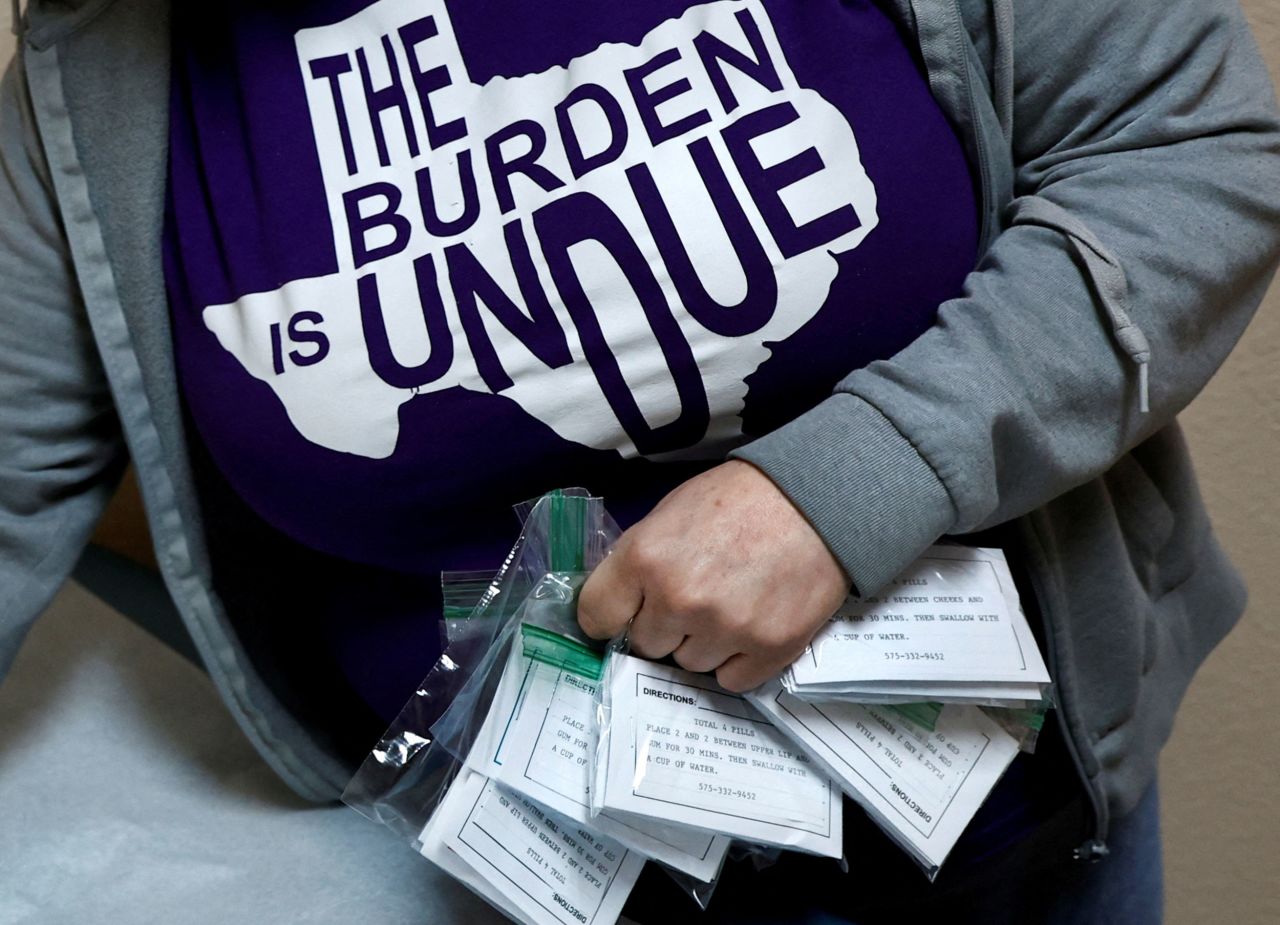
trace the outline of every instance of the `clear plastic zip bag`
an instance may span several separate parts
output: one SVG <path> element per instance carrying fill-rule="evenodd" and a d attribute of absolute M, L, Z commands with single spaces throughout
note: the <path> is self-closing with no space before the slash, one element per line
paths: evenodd
<path fill-rule="evenodd" d="M 1054 706 L 1052 685 L 1046 688 L 1040 703 L 1024 707 L 1013 707 L 978 705 L 982 711 L 1018 742 L 1020 751 L 1034 755 L 1037 740 L 1049 710 Z M 933 701 L 890 703 L 881 704 L 888 711 L 897 715 L 922 730 L 932 733 L 936 731 L 938 719 L 946 708 L 945 704 Z"/>
<path fill-rule="evenodd" d="M 416 841 L 475 735 L 478 705 L 491 697 L 498 678 L 492 667 L 506 654 L 518 625 L 514 615 L 536 585 L 552 572 L 586 572 L 602 559 L 620 533 L 599 502 L 583 489 L 564 489 L 517 507 L 524 526 L 499 571 L 481 589 L 476 572 L 458 581 L 446 576 L 444 587 L 454 586 L 454 595 L 445 597 L 456 605 L 449 613 L 449 644 L 350 781 L 342 798 L 350 807 L 412 841 Z M 475 602 L 464 616 L 456 602 L 466 594 Z"/>
<path fill-rule="evenodd" d="M 472 622 L 471 618 L 497 578 L 497 574 L 491 570 L 466 570 L 462 571 L 446 571 L 441 573 L 441 627 L 444 647 L 461 639 L 480 626 L 481 622 Z M 481 610 L 479 614 L 488 614 L 489 610 Z"/>
<path fill-rule="evenodd" d="M 1008 734 L 1018 741 L 1020 751 L 1034 755 L 1039 735 L 1042 730 L 1049 711 L 1057 706 L 1054 689 L 1051 684 L 1046 690 L 1040 703 L 1021 708 L 982 707 L 983 711 L 999 725 Z"/>
<path fill-rule="evenodd" d="M 343 800 L 368 817 L 387 826 L 518 922 L 554 922 L 550 909 L 556 903 L 582 922 L 612 922 L 646 858 L 674 862 L 673 876 L 699 902 L 709 895 L 729 841 L 705 832 L 657 833 L 623 823 L 589 819 L 587 792 L 594 744 L 594 696 L 601 669 L 600 646 L 583 636 L 576 621 L 577 593 L 589 571 L 605 557 L 620 532 L 597 499 L 580 490 L 565 490 L 517 508 L 524 528 L 501 570 L 487 584 L 479 573 L 444 576 L 450 644 L 346 789 Z M 518 897 L 542 895 L 532 906 Z"/>

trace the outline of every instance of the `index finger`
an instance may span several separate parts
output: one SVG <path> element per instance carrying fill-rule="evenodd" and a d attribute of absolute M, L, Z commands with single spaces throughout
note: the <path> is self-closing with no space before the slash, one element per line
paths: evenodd
<path fill-rule="evenodd" d="M 580 627 L 590 637 L 596 639 L 609 639 L 621 634 L 627 625 L 640 609 L 644 595 L 638 583 L 622 567 L 618 556 L 611 555 L 598 565 L 584 584 L 579 594 L 577 615 Z"/>

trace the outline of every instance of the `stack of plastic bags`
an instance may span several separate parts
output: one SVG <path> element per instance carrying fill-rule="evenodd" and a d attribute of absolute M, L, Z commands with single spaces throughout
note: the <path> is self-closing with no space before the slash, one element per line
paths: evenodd
<path fill-rule="evenodd" d="M 661 864 L 698 903 L 705 906 L 729 850 L 767 856 L 781 849 L 841 858 L 843 793 L 858 803 L 933 877 L 953 844 L 1020 747 L 1033 742 L 1044 673 L 1033 639 L 1016 637 L 1011 614 L 1021 615 L 1010 582 L 997 584 L 1005 619 L 1036 680 L 960 677 L 962 703 L 921 703 L 917 693 L 939 694 L 924 676 L 875 678 L 876 683 L 907 681 L 897 705 L 853 702 L 875 695 L 833 672 L 814 675 L 800 665 L 852 661 L 848 636 L 887 622 L 877 600 L 857 612 L 852 602 L 789 674 L 744 696 L 725 692 L 712 677 L 626 655 L 625 638 L 602 648 L 582 637 L 576 621 L 576 591 L 619 536 L 598 499 L 571 490 L 554 493 L 523 509 L 524 529 L 501 571 L 487 584 L 470 574 L 446 577 L 447 649 L 350 784 L 343 800 L 371 818 L 387 825 L 514 920 L 532 925 L 614 923 L 646 860 Z M 938 572 L 950 582 L 945 594 L 936 585 L 911 597 L 983 597 L 985 584 L 966 584 L 946 569 L 1004 561 L 988 551 L 941 550 Z M 985 684 L 1024 685 L 1013 694 L 980 698 L 976 692 Z M 993 711 L 973 705 L 995 701 L 1022 709 Z"/>

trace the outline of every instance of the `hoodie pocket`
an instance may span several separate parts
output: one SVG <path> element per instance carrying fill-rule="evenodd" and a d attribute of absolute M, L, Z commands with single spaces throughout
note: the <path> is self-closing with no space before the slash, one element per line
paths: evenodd
<path fill-rule="evenodd" d="M 1135 453 L 1121 458 L 1103 477 L 1118 523 L 1132 571 L 1151 599 L 1159 598 L 1183 577 L 1170 567 L 1170 549 L 1174 542 L 1178 519 L 1166 495 L 1143 460 Z"/>

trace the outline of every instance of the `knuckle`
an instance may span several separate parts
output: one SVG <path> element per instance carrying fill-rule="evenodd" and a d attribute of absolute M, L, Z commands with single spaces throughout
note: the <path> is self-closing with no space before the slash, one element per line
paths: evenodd
<path fill-rule="evenodd" d="M 752 639 L 753 624 L 748 614 L 743 609 L 725 608 L 710 614 L 708 618 L 720 632 L 732 638 L 749 644 Z"/>
<path fill-rule="evenodd" d="M 629 643 L 632 651 L 643 658 L 654 659 L 664 658 L 672 652 L 679 640 L 678 636 L 674 641 L 669 635 L 658 630 L 649 623 L 644 623 L 633 626 L 629 639 Z"/>
<path fill-rule="evenodd" d="M 623 551 L 622 556 L 628 568 L 636 574 L 647 577 L 654 576 L 660 576 L 664 571 L 664 560 L 665 552 L 660 544 L 653 542 L 643 535 L 633 536 Z"/>
<path fill-rule="evenodd" d="M 778 620 L 761 619 L 753 622 L 747 631 L 750 641 L 757 650 L 769 652 L 780 652 L 794 648 L 795 638 L 795 633 L 784 621 Z"/>
<path fill-rule="evenodd" d="M 678 665 L 688 671 L 696 673 L 704 673 L 716 668 L 719 662 L 713 661 L 706 653 L 685 653 L 678 651 L 673 656 Z"/>
<path fill-rule="evenodd" d="M 661 652 L 658 648 L 642 637 L 638 638 L 633 635 L 629 641 L 631 653 L 641 658 L 648 659 L 658 659 L 664 657 L 665 653 Z"/>
<path fill-rule="evenodd" d="M 695 673 L 701 670 L 697 667 L 699 661 L 697 656 L 682 652 L 678 650 L 671 656 L 678 666 L 684 669 Z"/>
<path fill-rule="evenodd" d="M 703 592 L 696 585 L 684 584 L 670 584 L 663 589 L 662 597 L 667 607 L 672 613 L 681 615 L 706 614 L 713 610 L 711 603 Z"/>

